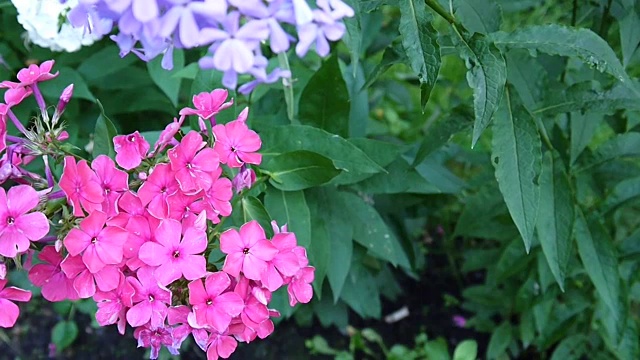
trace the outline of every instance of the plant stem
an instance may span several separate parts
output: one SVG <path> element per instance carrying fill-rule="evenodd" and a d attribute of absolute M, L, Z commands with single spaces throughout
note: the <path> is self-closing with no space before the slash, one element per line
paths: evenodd
<path fill-rule="evenodd" d="M 425 0 L 426 5 L 436 12 L 437 13 L 451 24 L 455 26 L 460 26 L 459 22 L 455 19 L 455 17 L 444 9 L 437 0 Z"/>

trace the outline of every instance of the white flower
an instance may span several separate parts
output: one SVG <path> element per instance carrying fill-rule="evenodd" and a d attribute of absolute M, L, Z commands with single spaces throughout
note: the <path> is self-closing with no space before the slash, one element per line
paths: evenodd
<path fill-rule="evenodd" d="M 66 20 L 66 13 L 77 4 L 79 0 L 70 0 L 65 2 L 65 4 L 61 4 L 59 0 L 11 0 L 18 11 L 18 22 L 23 25 L 28 34 L 28 37 L 31 42 L 42 47 L 57 51 L 73 52 L 78 50 L 84 45 L 90 45 L 101 38 L 101 35 L 93 34 L 88 32 L 82 28 L 73 28 Z"/>

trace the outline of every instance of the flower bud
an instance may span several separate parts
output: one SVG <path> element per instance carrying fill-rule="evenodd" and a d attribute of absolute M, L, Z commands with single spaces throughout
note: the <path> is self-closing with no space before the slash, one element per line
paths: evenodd
<path fill-rule="evenodd" d="M 70 101 L 73 94 L 74 86 L 75 85 L 71 84 L 65 88 L 61 94 L 51 123 L 55 126 L 65 109 L 67 105 Z"/>
<path fill-rule="evenodd" d="M 255 172 L 251 169 L 246 167 L 246 165 L 243 165 L 240 170 L 238 174 L 236 175 L 232 181 L 232 185 L 236 193 L 240 193 L 243 189 L 251 187 L 256 180 L 256 176 Z"/>
<path fill-rule="evenodd" d="M 0 263 L 0 280 L 5 280 L 7 273 L 7 268 L 5 263 Z"/>

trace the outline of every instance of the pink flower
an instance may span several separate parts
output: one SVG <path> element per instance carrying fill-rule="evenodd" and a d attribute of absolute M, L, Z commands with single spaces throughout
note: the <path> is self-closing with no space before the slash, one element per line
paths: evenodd
<path fill-rule="evenodd" d="M 31 298 L 31 292 L 14 287 L 5 287 L 7 284 L 7 280 L 0 280 L 0 327 L 9 328 L 15 325 L 19 314 L 19 309 L 17 305 L 11 301 L 28 302 Z"/>
<path fill-rule="evenodd" d="M 232 353 L 236 350 L 237 346 L 237 341 L 232 337 L 227 334 L 212 333 L 209 338 L 208 342 L 207 355 L 207 360 L 216 360 L 220 358 L 224 358 L 225 359 L 230 357 Z"/>
<path fill-rule="evenodd" d="M 182 191 L 189 194 L 194 194 L 203 189 L 208 190 L 211 186 L 213 174 L 217 177 L 219 171 L 219 161 L 216 152 L 210 148 L 205 148 L 206 144 L 199 133 L 191 131 L 184 137 L 179 145 L 168 151 L 171 167 Z"/>
<path fill-rule="evenodd" d="M 162 346 L 163 345 L 167 347 L 173 355 L 177 355 L 177 350 L 171 349 L 173 342 L 171 331 L 163 326 L 156 327 L 144 326 L 134 330 L 134 337 L 138 339 L 138 347 L 152 348 L 151 349 L 150 359 L 157 359 L 159 356 L 159 352 Z"/>
<path fill-rule="evenodd" d="M 103 192 L 96 174 L 90 169 L 85 160 L 82 160 L 76 164 L 74 157 L 70 156 L 66 156 L 64 160 L 64 166 L 62 175 L 59 183 L 60 187 L 66 195 L 73 208 L 73 215 L 77 217 L 84 217 L 83 208 L 89 213 L 102 209 L 102 202 L 104 201 Z"/>
<path fill-rule="evenodd" d="M 154 274 L 160 285 L 166 286 L 183 276 L 188 280 L 194 280 L 203 277 L 206 273 L 206 260 L 203 255 L 198 255 L 205 251 L 207 244 L 207 239 L 205 231 L 199 230 L 192 227 L 188 228 L 185 232 L 184 237 L 182 237 L 182 226 L 180 222 L 172 219 L 165 219 L 155 231 L 156 242 L 146 242 L 140 247 L 139 258 L 145 263 L 151 266 L 158 267 L 155 271 Z"/>
<path fill-rule="evenodd" d="M 162 326 L 167 315 L 167 308 L 171 301 L 171 292 L 166 288 L 158 284 L 157 280 L 153 275 L 153 268 L 141 268 L 137 273 L 137 277 L 128 277 L 127 279 L 133 287 L 135 291 L 132 301 L 135 305 L 128 310 L 126 317 L 128 322 L 131 326 L 136 327 L 141 326 L 150 322 L 151 328 L 156 328 Z"/>
<path fill-rule="evenodd" d="M 198 325 L 210 325 L 219 332 L 224 332 L 228 327 L 233 317 L 239 315 L 244 306 L 244 302 L 237 293 L 231 291 L 227 291 L 231 284 L 231 280 L 227 274 L 223 272 L 216 272 L 206 277 L 204 287 L 201 279 L 190 282 L 188 286 L 189 290 L 189 303 L 192 305 Z"/>
<path fill-rule="evenodd" d="M 232 208 L 230 201 L 233 196 L 231 180 L 230 182 L 227 178 L 222 177 L 215 180 L 210 187 L 204 194 L 204 208 L 207 212 L 207 218 L 214 223 L 219 223 L 219 216 L 231 216 Z"/>
<path fill-rule="evenodd" d="M 238 168 L 246 163 L 260 165 L 263 156 L 255 152 L 261 148 L 261 140 L 257 133 L 249 129 L 244 121 L 236 120 L 223 125 L 217 125 L 212 128 L 215 138 L 214 150 L 218 153 L 221 162 L 233 168 Z"/>
<path fill-rule="evenodd" d="M 223 270 L 232 276 L 237 277 L 242 272 L 248 278 L 252 280 L 260 280 L 262 272 L 266 271 L 267 267 L 267 261 L 271 261 L 274 258 L 278 251 L 270 241 L 266 240 L 266 236 L 263 229 L 257 221 L 253 220 L 245 224 L 240 228 L 240 232 L 234 229 L 230 229 L 221 234 L 220 241 L 220 250 L 227 255 L 223 268 Z"/>
<path fill-rule="evenodd" d="M 101 155 L 92 161 L 91 167 L 95 172 L 102 190 L 104 201 L 102 204 L 102 210 L 109 216 L 117 215 L 116 201 L 122 193 L 128 190 L 128 177 L 127 173 L 116 168 L 113 160 L 107 156 Z"/>
<path fill-rule="evenodd" d="M 52 74 L 51 70 L 54 64 L 54 60 L 49 60 L 44 62 L 40 65 L 31 64 L 26 68 L 20 70 L 17 75 L 18 80 L 25 86 L 34 84 L 38 82 L 46 81 L 54 78 L 58 76 L 59 72 Z"/>
<path fill-rule="evenodd" d="M 297 241 L 294 233 L 285 232 L 276 234 L 272 240 L 272 244 L 278 249 L 278 253 L 268 264 L 267 270 L 262 273 L 261 282 L 269 291 L 276 291 L 284 282 L 284 277 L 290 277 L 295 275 L 300 270 L 301 265 L 298 259 L 298 255 L 293 251 L 297 246 Z M 297 247 L 301 249 L 306 259 L 306 252 L 304 248 Z M 306 266 L 305 262 L 302 266 Z"/>
<path fill-rule="evenodd" d="M 202 198 L 198 195 L 187 195 L 179 191 L 168 197 L 167 201 L 168 201 L 170 211 L 169 218 L 180 221 L 183 225 L 183 230 L 192 227 L 198 215 L 201 211 L 200 206 L 196 203 Z"/>
<path fill-rule="evenodd" d="M 288 290 L 289 300 L 290 306 L 294 306 L 297 302 L 304 303 L 308 303 L 311 299 L 313 295 L 313 289 L 311 285 L 314 279 L 314 275 L 315 267 L 305 267 L 299 270 L 297 274 L 292 278 L 287 289 Z"/>
<path fill-rule="evenodd" d="M 174 138 L 180 129 L 185 118 L 185 116 L 182 116 L 178 119 L 174 118 L 174 121 L 166 126 L 164 130 L 161 132 L 159 137 L 154 146 L 153 154 L 156 154 L 161 151 L 167 146 L 173 143 L 178 143 Z"/>
<path fill-rule="evenodd" d="M 46 235 L 49 230 L 49 223 L 45 215 L 40 212 L 29 212 L 38 206 L 39 199 L 36 191 L 31 186 L 25 185 L 19 185 L 10 188 L 6 194 L 4 189 L 0 187 L 0 255 L 7 257 L 15 257 L 17 254 L 25 252 L 30 246 L 30 241 L 37 241 Z"/>
<path fill-rule="evenodd" d="M 64 245 L 71 256 L 76 256 L 82 254 L 82 259 L 92 273 L 96 273 L 107 265 L 114 264 L 119 264 L 123 258 L 123 246 L 128 236 L 127 232 L 122 228 L 114 226 L 106 226 L 107 215 L 103 212 L 99 211 L 95 211 L 82 221 L 79 228 L 73 228 L 67 235 L 64 240 Z"/>
<path fill-rule="evenodd" d="M 149 144 L 140 133 L 137 131 L 132 134 L 115 136 L 113 139 L 114 147 L 116 154 L 116 161 L 118 165 L 127 170 L 130 170 L 140 165 L 150 148 Z"/>
<path fill-rule="evenodd" d="M 28 275 L 29 279 L 33 284 L 42 288 L 42 295 L 47 301 L 56 302 L 66 300 L 75 300 L 79 299 L 78 293 L 73 286 L 73 280 L 68 278 L 62 270 L 60 265 L 63 259 L 60 253 L 56 251 L 55 246 L 46 246 L 38 255 L 39 260 L 42 262 L 33 266 Z"/>
<path fill-rule="evenodd" d="M 193 96 L 193 103 L 196 109 L 184 108 L 180 111 L 180 115 L 197 115 L 203 119 L 209 119 L 223 110 L 233 105 L 233 100 L 226 102 L 228 91 L 224 89 L 214 89 L 211 93 L 203 92 Z"/>
<path fill-rule="evenodd" d="M 96 285 L 99 290 L 105 292 L 113 290 L 118 287 L 122 274 L 116 266 L 110 265 L 104 267 L 96 273 L 91 273 L 83 261 L 81 256 L 72 256 L 68 255 L 60 265 L 63 271 L 69 279 L 73 279 L 73 286 L 80 298 L 88 298 L 93 296 L 96 292 Z"/>
<path fill-rule="evenodd" d="M 99 291 L 92 297 L 97 304 L 98 309 L 95 316 L 98 323 L 102 326 L 116 324 L 121 335 L 124 335 L 126 326 L 126 310 L 133 306 L 132 299 L 135 291 L 132 285 L 122 276 L 117 288 L 108 292 Z"/>
<path fill-rule="evenodd" d="M 150 214 L 158 218 L 165 218 L 169 216 L 169 212 L 167 198 L 179 190 L 179 186 L 175 176 L 169 164 L 159 164 L 153 168 L 153 170 L 147 179 L 138 190 L 138 195 L 143 205 L 148 205 L 148 210 Z"/>

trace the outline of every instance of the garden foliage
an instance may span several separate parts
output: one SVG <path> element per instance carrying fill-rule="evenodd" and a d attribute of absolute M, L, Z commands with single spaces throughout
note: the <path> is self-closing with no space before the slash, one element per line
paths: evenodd
<path fill-rule="evenodd" d="M 316 319 L 324 326 L 346 327 L 357 318 L 380 319 L 387 303 L 396 308 L 398 298 L 457 296 L 468 329 L 487 334 L 488 342 L 479 346 L 479 357 L 491 359 L 515 358 L 530 355 L 554 359 L 639 359 L 640 253 L 640 81 L 640 3 L 633 0 L 602 0 L 587 2 L 567 0 L 354 0 L 314 2 L 314 21 L 281 17 L 282 30 L 307 46 L 303 26 L 314 24 L 316 53 L 274 47 L 268 36 L 244 42 L 261 72 L 257 75 L 214 59 L 231 32 L 206 44 L 185 44 L 181 30 L 166 31 L 178 46 L 154 50 L 154 56 L 122 56 L 122 26 L 116 42 L 106 39 L 73 53 L 54 53 L 25 43 L 14 7 L 0 1 L 0 80 L 13 80 L 24 64 L 53 58 L 60 75 L 39 84 L 42 97 L 52 105 L 68 84 L 74 83 L 73 96 L 64 110 L 66 152 L 97 162 L 115 162 L 126 171 L 140 167 L 140 163 L 126 164 L 136 151 L 141 162 L 149 148 L 121 154 L 129 135 L 172 147 L 199 134 L 226 166 L 222 175 L 239 191 L 227 200 L 233 209 L 219 223 L 210 218 L 207 271 L 227 268 L 220 277 L 238 276 L 240 264 L 226 265 L 224 256 L 249 245 L 238 245 L 242 234 L 264 229 L 260 239 L 276 239 L 280 230 L 269 223 L 286 224 L 308 256 L 308 265 L 300 261 L 297 271 L 314 268 L 312 303 L 289 308 L 287 289 L 274 292 L 270 307 L 306 326 Z M 404 294 L 400 282 L 432 280 L 429 263 L 436 258 L 445 258 L 454 293 Z M 250 146 L 248 158 L 228 156 L 239 148 L 218 149 L 226 138 L 215 130 L 247 122 L 242 132 L 259 136 L 261 147 Z M 209 94 L 223 84 L 235 87 L 237 83 L 250 84 L 242 93 L 230 87 L 231 101 L 212 118 L 199 111 L 204 100 L 194 98 L 195 109 L 183 108 L 196 94 Z M 35 125 L 32 116 L 41 104 L 30 97 L 11 110 L 27 129 Z M 48 163 L 52 178 L 64 191 L 63 169 L 71 159 L 52 156 Z M 242 270 L 247 279 L 271 292 L 292 279 L 287 274 L 276 287 L 263 274 Z M 12 263 L 5 253 L 10 283 L 27 288 L 19 274 L 27 256 Z M 247 17 L 244 22 L 260 21 L 260 17 L 230 0 L 224 11 Z M 79 218 L 94 211 L 70 198 L 62 206 Z M 181 191 L 189 196 L 212 187 L 179 179 Z M 159 281 L 169 283 L 184 276 L 196 293 L 210 287 L 184 273 Z M 70 229 L 51 222 L 49 232 L 32 237 L 66 236 Z M 11 293 L 1 282 L 0 299 L 27 300 L 25 293 Z M 30 247 L 43 259 L 52 248 L 33 240 Z M 224 28 L 220 19 L 202 25 L 203 12 L 195 12 L 201 28 Z M 63 242 L 73 257 L 86 250 L 74 246 L 68 236 Z M 35 160 L 26 169 L 44 174 L 45 163 Z M 24 189 L 7 181 L 7 199 Z M 174 242 L 179 243 L 181 231 L 164 226 Z M 173 125 L 176 137 L 171 143 L 161 131 Z M 128 39 L 143 42 L 144 31 L 137 29 Z M 431 338 L 440 335 L 438 328 L 424 323 Z M 141 256 L 146 265 L 161 266 L 159 260 Z M 18 137 L 19 131 L 8 121 L 7 134 Z M 168 61 L 155 56 L 162 53 L 172 61 L 172 70 L 165 70 Z M 213 66 L 201 66 L 206 56 L 214 56 Z M 163 161 L 174 163 L 175 147 Z M 335 23 L 322 23 L 333 10 Z M 240 234 L 231 240 L 219 239 L 229 233 Z M 279 75 L 267 80 L 267 68 Z M 325 49 L 325 41 L 341 39 Z M 65 320 L 60 328 L 74 328 Z M 90 260 L 84 265 L 101 267 Z M 344 34 L 323 36 L 339 30 Z"/>

